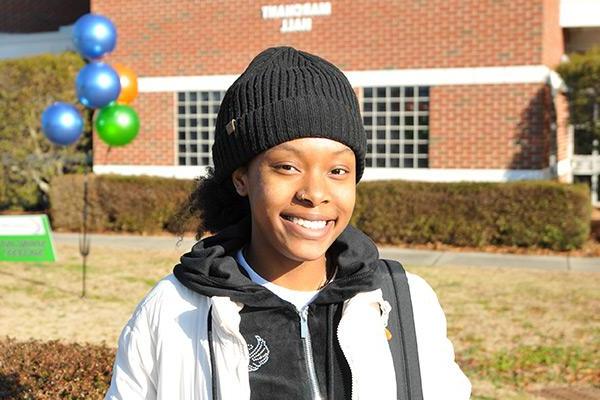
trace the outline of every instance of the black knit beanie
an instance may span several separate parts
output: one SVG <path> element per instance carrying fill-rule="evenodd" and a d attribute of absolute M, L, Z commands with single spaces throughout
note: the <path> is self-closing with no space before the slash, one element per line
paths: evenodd
<path fill-rule="evenodd" d="M 255 57 L 246 69 L 230 87 L 224 95 L 216 121 L 214 144 L 212 148 L 215 178 L 220 182 L 230 177 L 233 171 L 246 163 L 263 151 L 289 140 L 307 137 L 318 137 L 331 139 L 343 143 L 354 151 L 356 159 L 356 179 L 358 183 L 363 173 L 366 144 L 366 137 L 355 93 L 346 77 L 336 66 L 317 56 L 289 47 L 273 47 L 265 50 Z"/>

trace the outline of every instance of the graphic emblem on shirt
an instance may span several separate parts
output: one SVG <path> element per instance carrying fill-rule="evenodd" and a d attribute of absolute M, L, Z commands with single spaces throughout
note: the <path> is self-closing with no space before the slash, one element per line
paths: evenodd
<path fill-rule="evenodd" d="M 256 371 L 269 360 L 269 355 L 270 351 L 265 341 L 259 336 L 255 334 L 255 338 L 257 342 L 255 345 L 251 344 L 248 344 L 249 358 L 249 372 L 253 372 Z"/>

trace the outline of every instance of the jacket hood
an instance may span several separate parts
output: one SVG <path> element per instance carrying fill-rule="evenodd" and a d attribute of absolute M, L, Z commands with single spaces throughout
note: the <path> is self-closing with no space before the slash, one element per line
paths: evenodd
<path fill-rule="evenodd" d="M 235 258 L 236 251 L 250 241 L 251 219 L 247 216 L 237 224 L 231 225 L 215 235 L 203 239 L 194 244 L 190 251 L 181 256 L 180 263 L 175 266 L 173 272 L 175 276 L 183 285 L 196 292 L 208 296 L 222 296 L 231 298 L 231 300 L 255 307 L 277 307 L 282 305 L 282 300 L 267 289 L 251 281 L 242 270 Z M 313 303 L 320 304 L 329 304 L 343 302 L 358 293 L 375 289 L 374 273 L 379 257 L 378 249 L 370 238 L 355 227 L 348 225 L 337 238 L 327 251 L 327 257 L 332 260 L 337 269 L 334 280 L 323 288 Z"/>

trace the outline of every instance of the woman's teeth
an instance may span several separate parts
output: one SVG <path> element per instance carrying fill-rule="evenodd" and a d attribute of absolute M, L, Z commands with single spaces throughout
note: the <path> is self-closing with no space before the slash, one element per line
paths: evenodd
<path fill-rule="evenodd" d="M 294 223 L 309 229 L 314 229 L 316 230 L 325 228 L 327 221 L 321 220 L 323 221 L 315 221 L 305 220 L 300 218 L 294 217 L 286 217 L 286 220 L 287 219 Z"/>

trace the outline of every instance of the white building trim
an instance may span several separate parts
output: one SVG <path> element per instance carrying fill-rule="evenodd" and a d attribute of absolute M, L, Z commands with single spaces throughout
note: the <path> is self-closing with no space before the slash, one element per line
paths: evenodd
<path fill-rule="evenodd" d="M 531 66 L 482 67 L 468 68 L 437 68 L 415 69 L 383 70 L 344 71 L 353 87 L 378 86 L 396 86 L 419 85 L 427 86 L 456 85 L 511 84 L 524 83 L 550 83 L 556 90 L 564 84 L 558 75 L 546 66 L 539 65 Z M 225 90 L 237 79 L 238 75 L 208 75 L 202 76 L 143 77 L 138 80 L 139 92 L 170 92 L 204 90 Z"/>
<path fill-rule="evenodd" d="M 573 171 L 572 164 L 573 161 L 572 158 L 567 158 L 557 162 L 556 169 L 557 175 L 560 176 L 571 175 Z"/>
<path fill-rule="evenodd" d="M 392 86 L 415 85 L 433 86 L 452 85 L 475 85 L 498 84 L 539 83 L 546 83 L 550 78 L 551 71 L 548 67 L 540 65 L 538 66 L 518 66 L 496 67 L 414 69 L 392 70 L 354 71 L 345 72 L 345 73 L 353 87 L 376 86 Z"/>
<path fill-rule="evenodd" d="M 600 1 L 596 0 L 561 0 L 560 7 L 560 26 L 564 28 L 587 27 L 600 27 Z"/>
<path fill-rule="evenodd" d="M 444 182 L 472 181 L 487 182 L 504 182 L 518 180 L 547 179 L 552 178 L 549 169 L 531 170 L 491 169 L 442 169 L 424 168 L 420 169 L 402 168 L 366 168 L 363 176 L 362 181 L 387 180 L 397 179 L 415 181 Z M 93 170 L 94 174 L 143 175 L 166 177 L 181 179 L 193 179 L 206 173 L 206 166 L 164 166 L 142 165 L 94 165 Z"/>
<path fill-rule="evenodd" d="M 10 33 L 0 33 L 0 59 L 6 59 L 32 56 L 44 53 L 60 53 L 69 50 L 74 50 L 74 46 L 72 42 L 72 25 L 61 27 L 58 31 L 37 33 L 16 34 Z"/>
<path fill-rule="evenodd" d="M 549 179 L 551 176 L 549 169 L 533 170 L 490 169 L 456 169 L 446 168 L 442 169 L 428 168 L 366 168 L 362 179 L 366 181 L 381 180 L 392 180 L 396 179 L 414 181 L 441 182 L 455 182 L 464 181 L 487 182 L 505 182 L 519 180 L 526 180 Z"/>
<path fill-rule="evenodd" d="M 159 77 L 142 77 L 138 78 L 138 92 L 170 92 L 197 91 L 201 90 L 212 91 L 225 90 L 237 79 L 238 75 L 208 75 L 204 76 L 181 76 Z"/>
<path fill-rule="evenodd" d="M 115 164 L 105 165 L 99 165 L 97 164 L 93 166 L 93 174 L 113 174 L 131 176 L 139 176 L 143 175 L 182 179 L 193 179 L 206 173 L 206 166 L 179 166 L 175 165 L 171 166 L 165 165 L 119 165 Z"/>
<path fill-rule="evenodd" d="M 567 91 L 567 86 L 563 79 L 562 78 L 556 71 L 552 70 L 550 70 L 548 78 L 548 82 L 550 85 L 553 91 L 553 95 L 554 95 L 558 92 L 566 93 Z"/>

